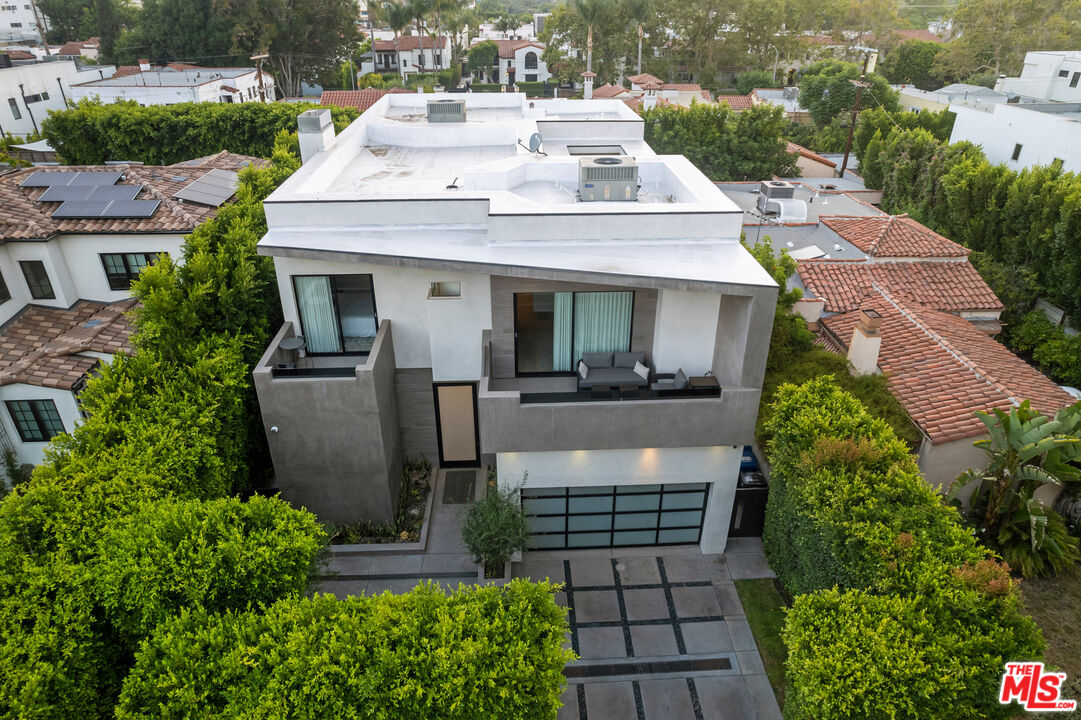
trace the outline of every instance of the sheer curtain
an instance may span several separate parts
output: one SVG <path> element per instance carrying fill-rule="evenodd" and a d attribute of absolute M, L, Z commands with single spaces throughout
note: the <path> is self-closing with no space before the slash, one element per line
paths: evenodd
<path fill-rule="evenodd" d="M 553 342 L 553 372 L 566 372 L 572 370 L 572 336 L 574 293 L 568 292 L 555 292 L 554 297 Z"/>
<path fill-rule="evenodd" d="M 333 353 L 342 352 L 338 323 L 331 294 L 331 285 L 329 276 L 294 276 L 297 295 L 297 302 L 307 351 L 315 353 Z"/>
<path fill-rule="evenodd" d="M 583 353 L 616 351 L 624 352 L 629 350 L 633 301 L 633 292 L 575 292 L 574 305 L 574 361 L 581 358 Z"/>

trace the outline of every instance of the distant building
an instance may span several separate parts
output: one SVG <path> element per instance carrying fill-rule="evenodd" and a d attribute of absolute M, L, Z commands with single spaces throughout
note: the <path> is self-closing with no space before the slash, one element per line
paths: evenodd
<path fill-rule="evenodd" d="M 121 66 L 113 77 L 72 86 L 73 99 L 96 98 L 108 103 L 119 100 L 133 100 L 144 106 L 167 105 L 189 102 L 243 103 L 248 102 L 273 102 L 275 98 L 273 77 L 268 72 L 262 71 L 262 84 L 256 68 L 211 68 L 173 62 L 165 66 L 152 66 L 145 58 L 136 66 Z"/>
<path fill-rule="evenodd" d="M 39 16 L 41 25 L 47 32 L 51 26 L 43 13 L 36 16 L 32 5 L 26 0 L 10 0 L 0 5 L 0 42 L 11 43 L 34 42 L 40 42 L 42 39 L 38 23 Z"/>
<path fill-rule="evenodd" d="M 1081 50 L 1076 51 L 1050 51 L 1030 52 L 1026 54 L 1023 70 L 1018 78 L 999 77 L 994 90 L 1009 95 L 1018 95 L 1058 102 L 1081 103 Z"/>
<path fill-rule="evenodd" d="M 767 88 L 754 88 L 751 95 L 755 105 L 766 104 L 782 107 L 786 118 L 792 122 L 807 123 L 812 122 L 809 111 L 799 103 L 799 87 L 787 87 L 779 89 Z"/>
<path fill-rule="evenodd" d="M 61 58 L 72 59 L 87 58 L 91 60 L 97 60 L 100 54 L 100 39 L 96 37 L 92 37 L 86 41 L 74 41 L 66 43 L 59 48 L 55 54 Z"/>
<path fill-rule="evenodd" d="M 45 61 L 13 59 L 9 53 L 0 53 L 0 135 L 24 136 L 40 131 L 41 124 L 50 110 L 61 110 L 67 107 L 68 101 L 75 99 L 73 88 L 82 82 L 110 77 L 117 69 L 112 66 L 81 66 L 73 60 L 53 60 Z"/>
<path fill-rule="evenodd" d="M 375 57 L 375 72 L 385 73 L 396 72 L 402 75 L 410 73 L 439 71 L 449 68 L 450 58 L 446 37 L 414 36 L 400 36 L 397 40 L 377 40 L 372 44 Z"/>

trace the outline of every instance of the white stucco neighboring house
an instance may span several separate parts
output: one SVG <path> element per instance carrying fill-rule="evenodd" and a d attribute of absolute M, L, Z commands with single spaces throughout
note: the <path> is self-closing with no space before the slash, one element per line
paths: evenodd
<path fill-rule="evenodd" d="M 951 143 L 966 140 L 979 145 L 992 163 L 1002 163 L 1014 169 L 1045 165 L 1061 160 L 1066 171 L 1081 172 L 1081 102 L 1021 102 L 1017 103 L 1002 103 L 981 109 L 951 104 L 949 109 L 957 115 L 950 139 Z"/>
<path fill-rule="evenodd" d="M 243 103 L 248 102 L 271 102 L 275 101 L 274 78 L 264 70 L 261 77 L 256 68 L 209 68 L 173 62 L 165 66 L 153 66 L 144 58 L 137 66 L 121 66 L 112 77 L 72 86 L 73 99 L 96 98 L 106 103 L 121 100 L 133 100 L 144 106 L 167 105 L 189 102 Z"/>
<path fill-rule="evenodd" d="M 1019 77 L 1000 77 L 996 83 L 995 90 L 1006 94 L 1027 96 L 1060 102 L 1081 103 L 1081 49 L 1072 51 L 1034 51 L 1026 54 L 1022 71 Z"/>
<path fill-rule="evenodd" d="M 419 72 L 435 72 L 449 68 L 450 55 L 446 37 L 418 36 L 400 36 L 397 40 L 377 40 L 373 43 L 374 63 L 375 72 L 383 73 L 396 72 L 402 75 Z"/>
<path fill-rule="evenodd" d="M 50 111 L 64 109 L 73 98 L 72 88 L 76 85 L 90 80 L 110 77 L 117 69 L 112 66 L 82 66 L 73 60 L 25 61 L 3 61 L 8 54 L 0 52 L 0 134 L 24 136 L 40 130 L 42 122 Z"/>

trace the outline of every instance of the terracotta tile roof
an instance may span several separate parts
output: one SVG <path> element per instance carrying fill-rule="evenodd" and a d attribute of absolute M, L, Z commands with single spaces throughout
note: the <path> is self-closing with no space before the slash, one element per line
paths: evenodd
<path fill-rule="evenodd" d="M 953 313 L 968 311 L 1000 311 L 1004 305 L 968 261 L 896 262 L 839 261 L 832 260 L 804 260 L 798 262 L 798 273 L 805 286 L 816 296 L 826 300 L 826 312 L 844 312 L 858 308 L 863 297 L 877 285 L 897 298 L 918 303 L 930 308 Z"/>
<path fill-rule="evenodd" d="M 413 51 L 418 50 L 422 45 L 424 49 L 433 49 L 433 43 L 435 48 L 442 48 L 446 47 L 446 37 L 439 37 L 433 38 L 426 35 L 422 36 L 409 35 L 399 37 L 397 49 L 403 51 Z M 374 44 L 373 50 L 378 51 L 395 51 L 395 41 L 391 40 L 376 40 Z"/>
<path fill-rule="evenodd" d="M 525 40 L 501 39 L 493 41 L 498 44 L 498 57 L 505 59 L 510 59 L 514 58 L 516 51 L 527 46 L 533 46 L 543 51 L 545 46 L 535 41 Z"/>
<path fill-rule="evenodd" d="M 687 83 L 660 83 L 660 89 L 665 90 L 672 90 L 686 92 L 692 92 L 699 93 L 703 90 L 699 84 Z"/>
<path fill-rule="evenodd" d="M 32 60 L 37 59 L 35 55 L 29 52 L 20 50 L 14 50 L 5 52 L 11 60 Z"/>
<path fill-rule="evenodd" d="M 137 302 L 134 298 L 111 304 L 79 300 L 73 307 L 66 309 L 29 305 L 0 332 L 0 386 L 19 383 L 70 390 L 99 362 L 97 358 L 78 354 L 86 351 L 112 355 L 121 352 L 131 352 L 130 339 L 133 329 L 126 314 Z"/>
<path fill-rule="evenodd" d="M 661 80 L 655 76 L 647 73 L 643 73 L 638 75 L 628 77 L 628 80 L 632 83 L 641 86 L 648 82 L 654 82 L 659 84 L 663 84 Z"/>
<path fill-rule="evenodd" d="M 822 223 L 872 257 L 910 258 L 967 257 L 969 251 L 962 246 L 934 232 L 906 215 L 890 216 L 833 216 L 819 217 Z"/>
<path fill-rule="evenodd" d="M 22 188 L 18 185 L 30 174 L 42 168 L 24 168 L 0 176 L 0 240 L 42 240 L 61 233 L 78 234 L 96 233 L 165 232 L 187 233 L 215 214 L 217 208 L 201 204 L 174 200 L 173 195 L 214 168 L 224 169 L 243 156 L 220 154 L 199 159 L 205 163 L 197 166 L 179 165 L 163 167 L 127 165 L 103 166 L 64 166 L 50 172 L 91 172 L 122 171 L 124 175 L 117 185 L 142 185 L 143 189 L 135 199 L 161 200 L 153 216 L 148 218 L 69 218 L 55 219 L 50 216 L 61 203 L 36 201 L 46 188 Z M 244 158 L 249 161 L 258 159 Z"/>
<path fill-rule="evenodd" d="M 187 168 L 192 167 L 238 171 L 248 166 L 267 167 L 271 163 L 266 159 L 234 153 L 223 150 L 215 154 L 173 164 L 168 168 Z"/>
<path fill-rule="evenodd" d="M 755 106 L 751 96 L 749 95 L 719 95 L 715 98 L 717 103 L 726 103 L 734 110 L 739 110 L 748 109 Z"/>
<path fill-rule="evenodd" d="M 122 65 L 117 67 L 116 71 L 112 77 L 122 77 L 139 73 L 140 69 L 138 65 Z"/>
<path fill-rule="evenodd" d="M 708 102 L 712 102 L 713 100 L 712 96 L 709 90 L 701 89 L 700 92 L 701 97 Z"/>
<path fill-rule="evenodd" d="M 846 354 L 846 350 L 844 346 L 839 343 L 831 334 L 820 330 L 819 332 L 815 333 L 812 343 L 817 346 L 827 350 L 835 354 Z"/>
<path fill-rule="evenodd" d="M 620 98 L 627 106 L 636 111 L 641 109 L 643 104 L 643 96 L 638 97 L 628 98 Z M 674 105 L 670 101 L 664 98 L 657 98 L 657 102 L 656 107 L 665 107 Z"/>
<path fill-rule="evenodd" d="M 61 46 L 57 52 L 57 55 L 66 56 L 81 56 L 83 49 L 89 44 L 81 41 L 71 41 L 73 42 L 68 42 Z"/>
<path fill-rule="evenodd" d="M 593 90 L 593 98 L 613 98 L 617 96 L 629 92 L 621 86 L 608 83 Z"/>
<path fill-rule="evenodd" d="M 319 103 L 325 105 L 335 105 L 341 107 L 352 107 L 364 112 L 385 95 L 387 91 L 379 88 L 366 88 L 361 90 L 331 91 L 323 91 Z"/>
<path fill-rule="evenodd" d="M 1039 412 L 1052 413 L 1077 401 L 1035 369 L 1011 353 L 1008 349 L 962 318 L 895 299 L 883 293 L 866 299 L 863 307 L 877 310 L 883 317 L 879 366 L 888 377 L 890 389 L 924 433 L 936 444 L 985 435 L 985 428 L 973 414 L 978 410 L 1007 409 L 1027 399 Z M 858 317 L 857 310 L 821 319 L 822 324 L 843 344 L 849 343 Z"/>
<path fill-rule="evenodd" d="M 803 157 L 821 163 L 830 167 L 836 167 L 836 163 L 827 158 L 791 141 L 786 141 L 788 152 L 798 154 Z"/>

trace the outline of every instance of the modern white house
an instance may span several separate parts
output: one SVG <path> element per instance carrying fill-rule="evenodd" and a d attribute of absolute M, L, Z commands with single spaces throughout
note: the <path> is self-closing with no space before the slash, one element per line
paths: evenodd
<path fill-rule="evenodd" d="M 730 535 L 748 534 L 736 490 L 743 449 L 753 438 L 778 286 L 739 242 L 742 211 L 684 157 L 656 155 L 643 140 L 643 119 L 618 100 L 532 100 L 519 94 L 386 94 L 336 138 L 328 111 L 309 111 L 298 118 L 303 166 L 264 202 L 269 229 L 258 251 L 274 258 L 285 321 L 253 373 L 281 494 L 330 522 L 393 518 L 402 458 L 425 455 L 442 468 L 496 468 L 500 484 L 518 486 L 530 523 L 533 547 L 602 547 L 692 543 L 709 552 L 722 552 Z"/>
<path fill-rule="evenodd" d="M 28 61 L 12 61 L 9 55 L 0 52 L 0 135 L 25 136 L 40 130 L 42 122 L 50 110 L 63 110 L 73 98 L 72 86 L 91 80 L 109 78 L 117 69 L 112 66 L 82 66 L 72 60 Z"/>
<path fill-rule="evenodd" d="M 274 78 L 265 71 L 260 72 L 255 68 L 213 68 L 174 63 L 163 66 L 153 66 L 143 58 L 138 66 L 122 66 L 113 77 L 83 83 L 72 87 L 73 99 L 95 98 L 107 103 L 122 100 L 133 100 L 144 106 L 167 105 L 189 102 L 240 103 L 251 102 L 275 102 Z"/>
<path fill-rule="evenodd" d="M 26 0 L 4 0 L 0 5 L 0 42 L 9 43 L 40 42 L 42 38 L 40 28 L 50 29 L 48 18 L 42 13 L 35 14 L 34 6 Z"/>
<path fill-rule="evenodd" d="M 1081 50 L 1073 51 L 1036 51 L 1027 53 L 1020 77 L 1000 77 L 996 83 L 995 90 L 1004 94 L 1025 96 L 1058 102 L 1081 103 Z"/>
<path fill-rule="evenodd" d="M 237 169 L 258 159 L 224 153 L 167 167 L 133 165 L 27 168 L 0 175 L 0 449 L 11 450 L 19 463 L 39 464 L 46 444 L 54 435 L 71 430 L 80 417 L 76 398 L 88 374 L 118 351 L 131 351 L 127 341 L 132 331 L 123 313 L 132 306 L 130 284 L 145 267 L 164 254 L 178 260 L 184 238 L 232 197 Z"/>
<path fill-rule="evenodd" d="M 1081 172 L 1081 102 L 1042 102 L 1000 103 L 980 109 L 951 104 L 949 109 L 957 115 L 950 139 L 951 143 L 966 140 L 980 145 L 991 163 L 1003 163 L 1015 170 L 1038 165 L 1048 165 L 1060 159 L 1066 171 Z"/>
<path fill-rule="evenodd" d="M 396 40 L 374 40 L 373 51 L 375 59 L 375 72 L 385 73 L 396 72 L 402 75 L 419 72 L 436 72 L 450 67 L 450 54 L 446 37 L 418 36 L 401 36 Z"/>

